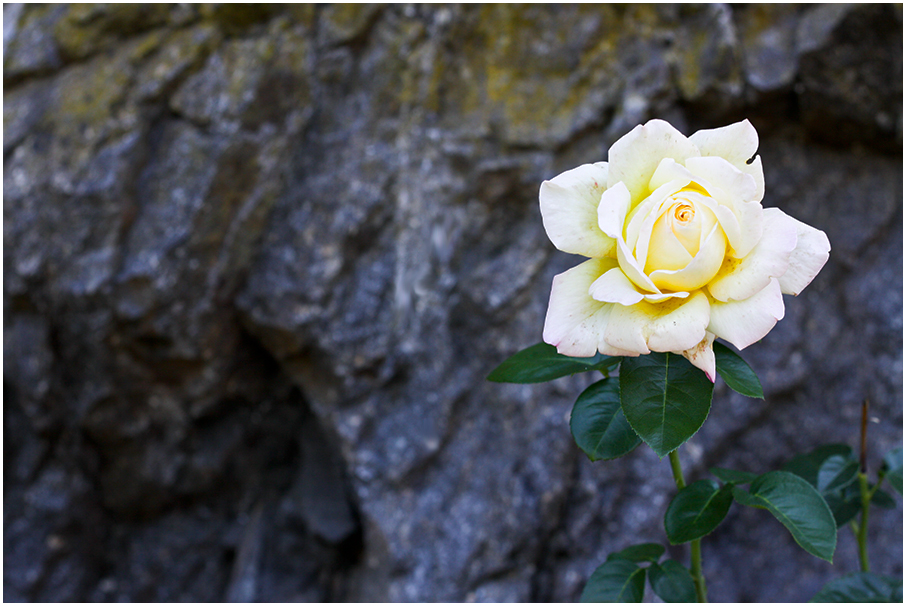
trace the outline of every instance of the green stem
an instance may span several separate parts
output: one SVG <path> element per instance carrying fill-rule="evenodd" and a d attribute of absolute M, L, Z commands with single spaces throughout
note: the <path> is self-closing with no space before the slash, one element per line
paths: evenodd
<path fill-rule="evenodd" d="M 701 564 L 701 539 L 691 540 L 691 567 L 690 571 L 693 578 L 698 603 L 707 603 L 707 590 Z M 674 478 L 678 489 L 683 489 L 686 485 L 677 449 L 668 454 Z"/>
<path fill-rule="evenodd" d="M 682 490 L 686 486 L 677 449 L 668 454 L 674 478 L 678 489 Z"/>
<path fill-rule="evenodd" d="M 869 563 L 867 549 L 867 537 L 868 529 L 869 509 L 872 492 L 869 490 L 867 477 L 865 473 L 859 471 L 858 478 L 861 496 L 862 509 L 860 523 L 858 529 L 857 538 L 859 554 L 860 568 L 862 572 L 869 572 Z"/>

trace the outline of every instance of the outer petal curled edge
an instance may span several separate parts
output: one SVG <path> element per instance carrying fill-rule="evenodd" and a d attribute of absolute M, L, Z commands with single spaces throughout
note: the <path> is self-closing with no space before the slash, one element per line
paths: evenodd
<path fill-rule="evenodd" d="M 552 179 L 542 183 L 539 194 L 540 206 L 544 228 L 549 238 L 556 248 L 564 252 L 591 257 L 600 257 L 607 256 L 615 246 L 614 240 L 602 232 L 598 226 L 598 205 L 606 188 L 608 171 L 606 162 L 586 164 L 560 174 Z"/>
<path fill-rule="evenodd" d="M 543 331 L 543 340 L 547 343 L 555 346 L 560 354 L 577 357 L 591 357 L 598 351 L 600 336 L 604 333 L 614 304 L 597 302 L 589 294 L 590 285 L 600 276 L 617 265 L 616 260 L 608 258 L 602 259 L 590 259 L 581 264 L 554 277 L 549 304 Z"/>
<path fill-rule="evenodd" d="M 824 232 L 786 215 L 778 210 L 782 214 L 795 224 L 797 233 L 797 239 L 796 248 L 790 253 L 788 270 L 779 278 L 780 288 L 784 294 L 798 295 L 812 281 L 828 260 L 831 247 L 828 238 Z"/>
<path fill-rule="evenodd" d="M 784 315 L 784 306 L 779 281 L 773 277 L 765 288 L 748 299 L 728 302 L 711 301 L 710 310 L 710 323 L 706 330 L 731 343 L 741 350 L 764 337 Z"/>

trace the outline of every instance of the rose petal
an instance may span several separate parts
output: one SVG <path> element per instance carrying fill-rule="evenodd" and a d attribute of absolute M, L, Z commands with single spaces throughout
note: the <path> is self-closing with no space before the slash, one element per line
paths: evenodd
<path fill-rule="evenodd" d="M 689 265 L 694 258 L 676 236 L 670 214 L 670 207 L 666 207 L 667 213 L 663 213 L 659 216 L 650 218 L 651 226 L 649 227 L 647 222 L 640 235 L 636 249 L 638 257 L 644 254 L 645 270 L 650 277 L 656 268 L 662 268 L 667 270 L 680 269 Z"/>
<path fill-rule="evenodd" d="M 611 253 L 615 245 L 613 239 L 602 233 L 598 226 L 598 206 L 602 195 L 606 187 L 608 170 L 606 163 L 584 165 L 565 172 L 548 181 L 543 182 L 540 189 L 540 206 L 544 228 L 554 246 L 564 252 L 583 255 L 589 257 L 602 257 Z"/>
<path fill-rule="evenodd" d="M 759 201 L 763 200 L 765 191 L 765 183 L 761 159 L 760 156 L 755 156 L 753 161 L 750 163 L 745 163 L 741 165 L 737 164 L 736 165 L 739 169 L 754 178 L 756 185 L 756 189 L 754 199 Z"/>
<path fill-rule="evenodd" d="M 739 258 L 746 256 L 760 239 L 762 226 L 760 215 L 762 207 L 757 202 L 761 200 L 762 195 L 757 195 L 757 187 L 754 179 L 723 158 L 710 157 L 690 158 L 687 162 L 687 166 L 696 176 L 722 210 L 715 212 L 723 225 L 732 249 L 732 256 Z M 731 219 L 728 210 L 732 212 L 735 221 Z"/>
<path fill-rule="evenodd" d="M 624 183 L 620 182 L 607 189 L 602 195 L 598 211 L 599 226 L 604 233 L 616 240 L 617 246 L 617 258 L 627 277 L 634 282 L 637 286 L 650 292 L 659 293 L 658 290 L 644 274 L 632 254 L 623 237 L 623 227 L 630 202 L 630 194 Z"/>
<path fill-rule="evenodd" d="M 625 240 L 630 248 L 635 248 L 644 224 L 652 213 L 660 214 L 660 206 L 664 204 L 669 196 L 683 188 L 688 182 L 678 180 L 668 182 L 659 187 L 637 206 L 629 212 L 628 221 L 625 230 Z"/>
<path fill-rule="evenodd" d="M 624 274 L 621 269 L 617 267 L 608 271 L 595 280 L 589 288 L 589 293 L 595 300 L 608 303 L 617 303 L 628 306 L 642 301 L 644 297 Z"/>
<path fill-rule="evenodd" d="M 743 172 L 750 175 L 754 178 L 756 186 L 755 200 L 762 200 L 764 193 L 764 178 L 760 157 L 755 157 L 751 164 L 746 163 L 757 153 L 759 142 L 757 132 L 747 119 L 737 123 L 716 129 L 701 130 L 693 134 L 689 138 L 698 148 L 702 156 L 714 156 L 724 158 Z"/>
<path fill-rule="evenodd" d="M 695 366 L 704 371 L 709 380 L 714 383 L 716 375 L 716 362 L 715 355 L 713 351 L 713 342 L 716 336 L 712 333 L 706 332 L 705 337 L 699 344 L 692 348 L 682 352 L 682 355 Z"/>
<path fill-rule="evenodd" d="M 554 277 L 548 310 L 543 331 L 543 340 L 547 343 L 556 346 L 559 353 L 570 356 L 583 357 L 593 356 L 598 349 L 598 344 L 607 324 L 613 305 L 596 301 L 588 294 L 590 285 L 601 275 L 616 266 L 616 261 L 610 258 L 589 260 Z"/>
<path fill-rule="evenodd" d="M 734 200 L 740 200 L 744 202 L 761 201 L 755 198 L 756 188 L 755 179 L 750 175 L 743 172 L 724 158 L 714 157 L 699 157 L 686 160 L 686 166 L 696 178 L 705 180 L 711 186 L 715 186 L 719 188 Z M 713 197 L 715 193 L 706 185 Z"/>
<path fill-rule="evenodd" d="M 636 357 L 640 355 L 638 352 L 624 350 L 610 346 L 609 344 L 602 340 L 599 343 L 598 351 L 603 355 Z"/>
<path fill-rule="evenodd" d="M 706 295 L 699 290 L 684 301 L 679 299 L 658 304 L 644 302 L 628 307 L 615 304 L 604 334 L 604 340 L 612 346 L 645 354 L 655 351 L 682 352 L 693 347 L 705 337 L 705 330 L 709 322 L 709 304 Z"/>
<path fill-rule="evenodd" d="M 598 225 L 601 231 L 612 239 L 623 239 L 623 227 L 631 202 L 631 196 L 624 183 L 620 182 L 608 188 L 600 197 L 597 212 Z"/>
<path fill-rule="evenodd" d="M 620 267 L 624 273 L 635 285 L 644 290 L 653 293 L 661 294 L 660 290 L 656 287 L 650 279 L 644 272 L 623 239 L 619 238 L 617 241 L 617 257 Z"/>
<path fill-rule="evenodd" d="M 778 279 L 772 278 L 765 288 L 748 299 L 728 302 L 712 301 L 710 307 L 710 323 L 707 330 L 728 341 L 741 350 L 764 337 L 784 315 L 784 306 Z"/>
<path fill-rule="evenodd" d="M 687 298 L 691 294 L 687 291 L 679 291 L 675 292 L 671 292 L 659 294 L 644 294 L 644 299 L 650 303 L 658 303 L 666 300 L 670 298 Z"/>
<path fill-rule="evenodd" d="M 786 217 L 795 224 L 797 232 L 797 240 L 796 247 L 790 255 L 788 269 L 779 279 L 780 288 L 784 294 L 798 295 L 814 278 L 829 259 L 830 243 L 825 233 L 791 217 Z"/>
<path fill-rule="evenodd" d="M 658 165 L 649 182 L 649 189 L 653 191 L 665 184 L 674 181 L 685 182 L 679 187 L 683 187 L 694 180 L 694 175 L 688 169 L 671 158 L 664 158 Z"/>
<path fill-rule="evenodd" d="M 775 208 L 768 208 L 763 211 L 764 223 L 764 232 L 761 239 L 749 255 L 741 260 L 728 259 L 708 285 L 708 290 L 715 299 L 724 302 L 731 300 L 741 301 L 749 298 L 765 288 L 772 278 L 778 278 L 788 272 L 790 256 L 797 243 L 797 227 L 793 219 Z"/>
<path fill-rule="evenodd" d="M 699 150 L 702 156 L 715 156 L 724 158 L 735 164 L 744 163 L 756 153 L 759 143 L 757 131 L 747 119 L 720 128 L 699 130 L 688 138 Z"/>
<path fill-rule="evenodd" d="M 715 224 L 705 242 L 690 263 L 684 268 L 672 271 L 658 270 L 650 273 L 649 277 L 656 287 L 662 290 L 694 290 L 707 284 L 718 271 L 724 261 L 726 249 L 726 239 L 719 225 Z"/>
<path fill-rule="evenodd" d="M 763 206 L 758 202 L 743 203 L 739 202 L 731 206 L 720 204 L 715 207 L 714 212 L 726 235 L 730 249 L 729 255 L 734 258 L 740 259 L 748 255 L 761 239 L 763 232 Z"/>
<path fill-rule="evenodd" d="M 654 304 L 674 297 L 683 298 L 689 297 L 689 292 L 683 291 L 659 294 L 640 293 L 637 288 L 625 275 L 620 268 L 615 268 L 608 271 L 593 282 L 589 289 L 589 293 L 595 300 L 610 303 L 616 303 L 629 306 L 644 300 Z"/>
<path fill-rule="evenodd" d="M 681 133 L 667 122 L 660 120 L 651 120 L 644 125 L 637 126 L 612 145 L 608 153 L 609 165 L 608 185 L 612 186 L 621 181 L 626 185 L 632 196 L 632 204 L 635 205 L 650 194 L 649 183 L 660 162 L 665 158 L 671 158 L 683 164 L 687 158 L 700 155 L 698 149 Z"/>

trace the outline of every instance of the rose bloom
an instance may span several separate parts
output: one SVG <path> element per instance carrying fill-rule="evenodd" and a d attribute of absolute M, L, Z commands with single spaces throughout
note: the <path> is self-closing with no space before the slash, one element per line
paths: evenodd
<path fill-rule="evenodd" d="M 599 353 L 616 356 L 636 356 L 654 351 L 681 354 L 715 380 L 715 361 L 712 344 L 717 336 L 742 349 L 763 338 L 784 315 L 783 293 L 797 295 L 811 282 L 829 258 L 830 244 L 825 234 L 773 208 L 763 208 L 764 180 L 756 130 L 747 120 L 718 129 L 702 130 L 686 137 L 665 121 L 652 120 L 633 129 L 610 148 L 607 162 L 582 165 L 541 184 L 540 205 L 545 231 L 557 249 L 590 258 L 554 278 L 543 334 L 544 340 L 564 355 L 586 357 Z"/>

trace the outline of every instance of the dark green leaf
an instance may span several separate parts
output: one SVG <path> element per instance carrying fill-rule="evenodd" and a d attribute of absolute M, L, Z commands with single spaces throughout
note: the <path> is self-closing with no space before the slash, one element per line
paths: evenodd
<path fill-rule="evenodd" d="M 667 353 L 652 353 L 647 355 L 624 358 L 620 370 L 620 381 L 622 408 L 629 423 L 638 435 L 661 457 L 674 450 L 696 433 L 708 415 L 713 389 L 713 385 L 702 372 L 680 355 Z"/>
<path fill-rule="evenodd" d="M 626 454 L 636 447 L 641 441 L 626 420 L 621 408 L 618 379 L 604 379 L 589 386 L 578 398 L 573 408 L 570 420 L 570 428 L 577 445 L 592 461 L 616 458 Z"/>
<path fill-rule="evenodd" d="M 898 493 L 903 494 L 902 484 L 903 480 L 903 448 L 899 447 L 886 454 L 883 461 L 883 467 L 885 475 L 887 479 Z"/>
<path fill-rule="evenodd" d="M 873 494 L 870 502 L 874 505 L 887 509 L 896 509 L 896 502 L 892 496 L 881 489 L 879 489 Z"/>
<path fill-rule="evenodd" d="M 722 468 L 710 468 L 710 472 L 719 479 L 725 483 L 742 484 L 748 484 L 758 477 L 758 474 L 747 472 Z"/>
<path fill-rule="evenodd" d="M 809 602 L 836 603 L 877 603 L 902 602 L 902 580 L 867 572 L 858 572 L 830 581 Z"/>
<path fill-rule="evenodd" d="M 820 465 L 817 476 L 816 487 L 820 493 L 829 492 L 843 488 L 854 482 L 856 479 L 859 467 L 859 463 L 854 458 L 841 455 L 831 455 Z"/>
<path fill-rule="evenodd" d="M 821 446 L 806 454 L 802 454 L 795 457 L 783 466 L 782 470 L 792 473 L 806 480 L 813 486 L 817 486 L 817 480 L 819 469 L 826 459 L 832 456 L 838 455 L 848 458 L 853 458 L 852 450 L 849 446 L 842 444 L 831 444 Z"/>
<path fill-rule="evenodd" d="M 763 500 L 747 491 L 733 485 L 732 493 L 735 500 L 742 505 L 752 507 L 754 508 L 767 509 L 767 503 Z"/>
<path fill-rule="evenodd" d="M 665 546 L 655 543 L 644 543 L 627 547 L 621 551 L 610 554 L 607 559 L 608 561 L 614 558 L 619 558 L 638 563 L 645 562 L 656 562 L 665 553 Z"/>
<path fill-rule="evenodd" d="M 689 571 L 677 561 L 671 559 L 659 564 L 654 564 L 648 568 L 648 574 L 649 582 L 655 594 L 659 596 L 665 603 L 693 603 L 697 601 L 694 583 Z"/>
<path fill-rule="evenodd" d="M 838 528 L 840 528 L 854 518 L 861 510 L 861 497 L 859 489 L 855 482 L 844 489 L 823 494 L 825 500 L 832 512 Z"/>
<path fill-rule="evenodd" d="M 667 509 L 664 522 L 667 535 L 671 544 L 680 544 L 700 538 L 712 532 L 725 517 L 733 500 L 731 484 L 723 487 L 713 480 L 699 480 L 680 490 L 673 499 Z"/>
<path fill-rule="evenodd" d="M 740 355 L 722 343 L 714 342 L 713 346 L 717 371 L 731 389 L 745 396 L 764 399 L 762 387 L 756 374 Z"/>
<path fill-rule="evenodd" d="M 556 348 L 546 343 L 539 343 L 518 352 L 506 360 L 490 373 L 487 379 L 494 382 L 515 383 L 539 383 L 582 372 L 605 369 L 616 366 L 622 358 L 598 354 L 588 358 L 570 357 L 557 353 Z"/>
<path fill-rule="evenodd" d="M 811 554 L 831 563 L 836 544 L 836 522 L 826 502 L 812 485 L 799 476 L 783 471 L 773 471 L 759 476 L 752 484 L 748 493 L 734 486 L 733 491 L 734 498 L 743 505 L 768 509 L 790 532 L 796 542 Z"/>
<path fill-rule="evenodd" d="M 644 596 L 645 570 L 629 560 L 621 558 L 609 558 L 606 562 L 597 568 L 590 578 L 583 591 L 581 598 L 581 602 L 641 602 Z"/>

